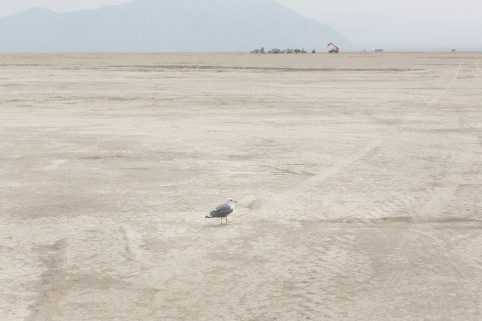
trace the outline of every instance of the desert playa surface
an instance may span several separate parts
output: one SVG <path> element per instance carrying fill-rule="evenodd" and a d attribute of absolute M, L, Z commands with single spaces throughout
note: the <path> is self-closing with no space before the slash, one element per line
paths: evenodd
<path fill-rule="evenodd" d="M 447 53 L 358 53 L 287 55 L 223 54 L 0 54 L 0 320 L 416 320 L 481 320 L 482 295 L 482 53 L 451 52 Z M 204 216 L 230 196 L 239 202 L 227 225 Z"/>

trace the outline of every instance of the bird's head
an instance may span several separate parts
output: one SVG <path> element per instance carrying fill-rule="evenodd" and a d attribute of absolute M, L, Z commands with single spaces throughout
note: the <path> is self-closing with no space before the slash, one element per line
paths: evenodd
<path fill-rule="evenodd" d="M 226 203 L 229 204 L 234 202 L 238 202 L 232 199 L 233 198 L 228 198 L 227 200 L 226 198 Z"/>

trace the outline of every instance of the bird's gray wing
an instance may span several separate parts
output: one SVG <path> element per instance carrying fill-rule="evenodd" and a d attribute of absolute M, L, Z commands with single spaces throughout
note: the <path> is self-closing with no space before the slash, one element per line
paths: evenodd
<path fill-rule="evenodd" d="M 222 205 L 218 205 L 215 209 L 214 211 L 222 211 L 229 210 L 232 208 L 227 204 L 220 204 Z"/>
<path fill-rule="evenodd" d="M 210 213 L 210 216 L 215 217 L 223 217 L 231 213 L 232 212 L 232 208 L 227 204 L 222 204 L 218 206 Z"/>

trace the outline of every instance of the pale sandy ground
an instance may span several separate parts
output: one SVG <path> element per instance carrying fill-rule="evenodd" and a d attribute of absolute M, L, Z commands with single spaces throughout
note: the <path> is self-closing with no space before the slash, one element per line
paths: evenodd
<path fill-rule="evenodd" d="M 213 54 L 126 54 L 0 55 L 0 320 L 14 320 L 480 320 L 482 316 L 482 53 L 362 53 L 287 55 Z M 227 226 L 203 217 L 228 196 L 240 201 Z"/>

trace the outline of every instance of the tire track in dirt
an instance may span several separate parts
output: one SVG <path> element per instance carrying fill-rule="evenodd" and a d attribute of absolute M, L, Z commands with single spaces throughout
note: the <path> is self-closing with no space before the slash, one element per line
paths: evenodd
<path fill-rule="evenodd" d="M 317 174 L 311 177 L 287 191 L 283 193 L 283 196 L 294 196 L 298 195 L 303 194 L 312 189 L 317 185 L 322 182 L 344 171 L 346 168 L 355 163 L 376 149 L 381 146 L 383 139 L 378 139 L 371 142 L 364 147 L 364 148 L 354 155 L 353 155 L 342 160 L 336 164 L 328 168 L 324 168 L 320 170 Z"/>
<path fill-rule="evenodd" d="M 460 285 L 470 292 L 473 297 L 477 297 L 477 289 L 473 286 L 473 282 L 477 279 L 477 274 L 475 274 L 456 263 L 456 262 L 447 249 L 445 242 L 436 236 L 430 223 L 424 224 L 424 218 L 442 208 L 447 204 L 455 197 L 455 193 L 457 186 L 449 188 L 441 188 L 434 190 L 425 202 L 413 202 L 406 208 L 413 222 L 417 223 L 417 227 L 424 231 L 425 236 L 427 236 L 441 257 L 446 260 L 458 279 Z"/>
<path fill-rule="evenodd" d="M 457 121 L 460 126 L 466 129 L 469 129 L 474 132 L 478 140 L 480 146 L 482 146 L 482 132 L 477 128 L 469 124 L 466 119 L 467 118 L 461 110 L 460 103 L 460 99 L 457 99 L 455 103 L 455 112 L 457 113 L 458 117 Z M 440 99 L 448 94 L 450 89 L 452 89 L 460 74 L 462 69 L 463 63 L 459 63 L 457 68 L 455 72 L 451 78 L 448 84 L 446 89 L 437 97 L 433 100 L 427 103 L 417 96 L 413 94 L 410 94 L 420 100 L 424 105 L 429 107 L 436 104 Z M 481 71 L 477 60 L 475 64 L 479 72 Z M 454 95 L 451 96 L 454 97 Z"/>
<path fill-rule="evenodd" d="M 475 161 L 475 151 L 471 154 L 463 154 L 457 155 L 452 152 L 443 152 L 440 156 L 438 160 L 443 167 L 438 175 L 438 181 L 443 186 L 431 188 L 427 186 L 422 191 L 418 192 L 419 198 L 411 197 L 405 194 L 401 196 L 401 204 L 403 204 L 412 222 L 416 223 L 419 230 L 423 231 L 423 236 L 428 237 L 433 246 L 442 259 L 447 260 L 452 271 L 453 271 L 461 286 L 469 292 L 475 299 L 479 295 L 476 288 L 471 285 L 477 278 L 477 273 L 463 267 L 456 263 L 456 261 L 450 254 L 446 246 L 446 242 L 435 235 L 431 221 L 434 215 L 442 212 L 442 210 L 456 198 L 456 192 L 460 185 L 458 181 L 449 181 L 451 163 L 457 160 L 463 164 L 472 167 Z M 409 148 L 415 153 L 420 153 L 422 146 L 410 145 Z"/>
<path fill-rule="evenodd" d="M 468 118 L 462 110 L 461 106 L 460 105 L 460 100 L 459 98 L 454 101 L 455 111 L 458 116 L 458 121 L 459 125 L 463 128 L 468 129 L 473 132 L 474 132 L 479 142 L 479 146 L 482 146 L 482 134 L 481 130 L 472 125 L 468 122 L 467 123 L 467 118 Z M 481 71 L 477 60 L 475 64 L 479 72 Z"/>
<path fill-rule="evenodd" d="M 276 292 L 268 290 L 273 287 L 277 288 L 286 282 L 295 284 L 298 293 L 302 292 L 303 301 L 296 302 L 307 311 L 319 316 L 321 312 L 326 318 L 336 318 L 337 311 L 332 308 L 338 298 L 337 290 L 340 283 L 346 283 L 346 272 L 353 273 L 353 266 L 348 267 L 347 263 L 354 258 L 348 255 L 357 243 L 357 239 L 350 235 L 334 233 L 330 234 L 330 243 L 319 242 L 323 236 L 327 236 L 329 231 L 334 232 L 335 228 L 340 229 L 337 223 L 333 222 L 329 224 L 323 224 L 321 228 L 310 233 L 306 240 L 302 240 L 294 247 L 282 253 L 279 259 L 275 259 L 262 267 L 262 277 L 258 277 L 256 281 L 240 291 L 232 288 L 233 298 L 228 300 L 229 305 L 242 305 L 248 310 L 258 304 L 258 293 L 262 295 L 264 305 L 279 302 Z M 306 250 L 308 246 L 316 246 L 318 252 L 324 254 L 307 257 Z M 291 262 L 295 262 L 296 271 L 283 264 L 282 258 Z M 354 282 L 351 286 L 360 286 L 360 282 Z M 314 280 L 326 279 L 322 284 Z M 295 302 L 286 300 L 286 304 L 294 304 Z M 351 300 L 348 295 L 345 300 Z M 323 311 L 319 310 L 323 305 Z"/>
<path fill-rule="evenodd" d="M 427 214 L 432 214 L 439 211 L 452 200 L 456 197 L 455 194 L 458 188 L 459 184 L 448 184 L 448 186 L 431 190 L 423 191 L 421 196 L 417 190 L 417 195 L 406 194 L 396 195 L 385 200 L 378 205 L 375 209 L 366 207 L 365 211 L 369 214 L 363 216 L 369 220 L 361 220 L 361 222 L 366 224 L 374 219 L 382 217 L 390 217 L 393 215 L 387 213 L 400 212 L 407 212 L 407 209 L 411 209 L 409 217 L 412 222 L 418 223 L 417 228 L 422 227 L 425 233 L 429 235 L 434 246 L 443 259 L 450 261 L 450 267 L 454 272 L 462 287 L 468 291 L 473 297 L 478 298 L 478 294 L 471 282 L 477 280 L 477 273 L 474 272 L 459 265 L 451 256 L 443 240 L 436 237 Z M 453 88 L 455 82 L 459 76 L 462 65 L 460 63 L 456 72 L 451 79 L 447 88 Z M 420 99 L 425 105 L 432 105 L 439 101 L 444 95 L 441 95 L 428 104 Z M 447 157 L 443 156 L 441 162 L 445 163 L 450 161 L 450 156 Z M 415 210 L 417 208 L 422 208 L 421 214 Z M 309 236 L 308 243 L 314 236 Z M 400 217 L 404 221 L 406 217 Z M 473 160 L 470 164 L 474 164 Z M 419 201 L 421 199 L 426 201 Z"/>
<path fill-rule="evenodd" d="M 474 302 L 476 306 L 480 296 L 480 292 L 475 284 L 477 279 L 478 273 L 462 266 L 452 257 L 447 249 L 446 242 L 435 235 L 432 224 L 423 224 L 427 217 L 441 211 L 447 205 L 455 199 L 457 190 L 460 185 L 460 182 L 446 182 L 444 186 L 427 191 L 428 195 L 424 202 L 413 198 L 407 199 L 408 203 L 407 210 L 411 218 L 430 240 L 439 255 L 448 262 L 449 267 L 453 271 L 461 286 L 474 298 Z M 460 100 L 456 97 L 454 109 L 458 116 L 457 125 L 462 129 L 469 129 L 476 133 L 479 142 L 479 146 L 482 146 L 482 135 L 479 130 L 467 123 L 466 117 L 461 110 Z M 479 152 L 475 149 L 468 154 L 458 155 L 458 157 L 463 157 L 459 161 L 471 168 L 476 165 Z M 452 88 L 459 77 L 463 63 L 460 63 L 456 71 L 450 80 L 445 93 L 440 95 L 436 100 L 426 105 L 429 106 L 438 102 L 440 98 L 449 93 Z M 455 155 L 444 153 L 441 158 L 442 164 L 447 164 L 455 159 Z M 440 180 L 446 180 L 449 171 L 446 167 L 444 175 Z M 474 62 L 478 70 L 481 71 L 478 62 Z"/>
<path fill-rule="evenodd" d="M 32 311 L 30 315 L 26 320 L 29 321 L 49 321 L 55 319 L 55 317 L 59 315 L 59 304 L 62 299 L 68 292 L 69 288 L 64 285 L 66 281 L 66 272 L 65 268 L 68 261 L 68 254 L 69 240 L 67 237 L 56 242 L 49 251 L 55 252 L 47 258 L 46 263 L 48 268 L 47 271 L 42 274 L 41 283 L 41 291 L 38 300 L 31 308 Z"/>
<path fill-rule="evenodd" d="M 464 113 L 461 108 L 460 103 L 460 99 L 456 99 L 455 103 L 454 101 L 454 106 L 456 114 L 458 115 L 458 119 L 457 119 L 459 127 L 463 129 L 468 129 L 474 133 L 478 140 L 479 147 L 482 147 L 482 131 L 469 123 L 467 121 L 468 116 L 464 114 Z M 475 155 L 480 155 L 480 151 L 475 150 L 471 152 L 474 154 L 470 163 L 475 164 L 477 160 L 477 156 Z M 478 63 L 478 62 L 475 62 L 475 63 L 480 72 L 480 70 Z M 460 73 L 460 69 L 459 67 L 458 74 Z M 455 80 L 458 78 L 457 76 Z"/>
<path fill-rule="evenodd" d="M 459 63 L 457 68 L 453 75 L 452 76 L 448 84 L 445 89 L 446 90 L 442 90 L 440 94 L 435 98 L 431 100 L 431 101 L 427 103 L 427 106 L 432 106 L 437 104 L 441 98 L 442 98 L 447 95 L 448 91 L 452 88 L 455 82 L 459 76 L 461 68 L 464 63 Z"/>
<path fill-rule="evenodd" d="M 343 160 L 331 167 L 320 170 L 315 176 L 311 177 L 299 184 L 283 193 L 277 198 L 272 200 L 272 204 L 277 204 L 275 208 L 286 208 L 282 206 L 289 204 L 290 200 L 294 198 L 298 195 L 304 194 L 311 190 L 324 181 L 342 172 L 355 163 L 359 161 L 381 146 L 383 139 L 378 139 L 369 143 L 361 150 L 352 156 Z M 338 224 L 342 222 L 344 218 L 338 218 L 334 220 L 322 222 L 320 227 L 311 232 L 300 237 L 294 240 L 294 245 L 290 248 L 290 252 L 299 252 L 318 241 L 324 236 L 338 228 Z M 258 289 L 263 282 L 268 282 L 261 280 L 251 284 L 248 288 L 239 293 L 236 293 L 231 299 L 232 303 L 241 303 Z M 270 265 L 263 268 L 269 271 L 275 271 L 280 263 L 276 262 Z M 342 242 L 337 244 L 343 248 L 349 248 L 353 246 L 353 242 L 346 243 Z M 270 274 L 270 281 L 281 276 L 280 272 Z M 277 211 L 276 209 L 270 208 L 270 211 Z M 279 202 L 280 199 L 284 201 Z M 254 268 L 253 263 L 251 267 Z"/>
<path fill-rule="evenodd" d="M 441 257 L 447 260 L 459 281 L 462 286 L 470 291 L 472 295 L 477 295 L 477 291 L 471 285 L 467 285 L 468 281 L 476 280 L 476 274 L 472 273 L 456 263 L 455 259 L 451 256 L 446 247 L 446 243 L 435 235 L 432 225 L 429 221 L 434 214 L 441 213 L 443 209 L 455 199 L 457 190 L 462 182 L 454 181 L 450 181 L 449 178 L 451 164 L 457 160 L 464 165 L 471 167 L 475 164 L 477 152 L 475 150 L 468 154 L 462 154 L 456 155 L 452 152 L 443 152 L 438 160 L 443 166 L 442 171 L 439 175 L 438 182 L 443 184 L 441 187 L 427 188 L 423 191 L 423 198 L 406 197 L 403 201 L 411 220 L 417 224 L 429 238 Z M 461 62 L 454 75 L 451 79 L 449 85 L 449 89 L 452 88 L 460 73 L 463 64 Z M 415 153 L 419 153 L 422 146 L 410 145 L 410 147 Z M 458 123 L 459 127 L 465 128 L 469 125 L 461 121 L 459 116 Z M 456 113 L 461 114 L 457 103 L 455 109 Z"/>
<path fill-rule="evenodd" d="M 441 213 L 444 207 L 451 203 L 456 197 L 456 192 L 459 186 L 457 183 L 447 182 L 440 187 L 432 188 L 427 186 L 424 190 L 418 191 L 414 194 L 407 193 L 399 194 L 395 194 L 382 202 L 374 209 L 367 219 L 362 220 L 361 223 L 368 224 L 371 219 L 376 219 L 382 217 L 391 217 L 395 214 L 400 213 L 408 213 L 408 221 L 416 224 L 411 227 L 412 231 L 429 240 L 443 261 L 448 261 L 448 268 L 457 279 L 459 284 L 473 299 L 476 307 L 480 295 L 477 290 L 476 282 L 478 278 L 478 273 L 462 266 L 453 258 L 447 248 L 445 241 L 437 237 L 434 231 L 432 222 L 443 222 L 443 220 L 434 220 L 434 214 Z M 444 154 L 441 158 L 443 163 L 450 163 L 450 158 Z M 442 180 L 448 176 L 450 172 L 447 168 L 443 174 Z M 402 222 L 406 222 L 404 216 L 400 217 Z"/>

